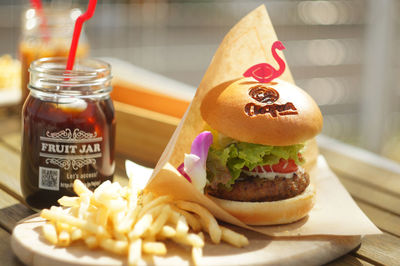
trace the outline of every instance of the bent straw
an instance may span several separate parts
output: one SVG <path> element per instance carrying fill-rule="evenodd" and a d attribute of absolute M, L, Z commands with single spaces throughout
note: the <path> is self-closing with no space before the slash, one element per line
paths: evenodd
<path fill-rule="evenodd" d="M 70 49 L 67 63 L 66 70 L 71 70 L 73 69 L 76 53 L 77 47 L 79 40 L 83 24 L 86 20 L 88 20 L 93 16 L 97 2 L 97 0 L 90 0 L 88 6 L 87 11 L 78 17 L 75 23 L 74 31 Z"/>
<path fill-rule="evenodd" d="M 47 42 L 49 39 L 50 38 L 49 33 L 47 26 L 47 22 L 46 18 L 44 14 L 42 5 L 41 0 L 30 0 L 31 5 L 36 11 L 41 20 L 40 27 L 40 29 L 42 33 L 43 39 Z"/>

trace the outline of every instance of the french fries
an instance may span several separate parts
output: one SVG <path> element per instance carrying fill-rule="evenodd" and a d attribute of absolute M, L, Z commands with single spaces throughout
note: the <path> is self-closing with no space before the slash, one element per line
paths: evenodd
<path fill-rule="evenodd" d="M 63 208 L 54 206 L 49 209 L 42 210 L 41 217 L 49 221 L 42 227 L 44 237 L 52 244 L 60 246 L 68 246 L 75 241 L 82 240 L 91 249 L 100 248 L 113 253 L 127 256 L 128 265 L 137 265 L 144 254 L 163 256 L 167 254 L 167 246 L 164 241 L 169 239 L 182 245 L 190 246 L 192 250 L 192 260 L 195 265 L 200 263 L 205 243 L 203 231 L 208 233 L 212 242 L 217 244 L 223 241 L 237 247 L 243 247 L 249 243 L 246 237 L 218 224 L 215 218 L 208 210 L 196 203 L 185 201 L 174 201 L 170 195 L 156 196 L 149 192 L 141 191 L 130 182 L 128 187 L 122 187 L 117 183 L 105 182 L 92 192 L 80 180 L 75 180 L 73 188 L 78 197 L 63 197 L 58 200 Z"/>
<path fill-rule="evenodd" d="M 21 77 L 21 65 L 19 60 L 13 59 L 11 55 L 5 54 L 7 55 L 0 56 L 0 70 L 1 68 L 0 77 L 0 91 L 6 89 L 16 89 L 21 87 L 21 81 L 20 83 Z"/>
<path fill-rule="evenodd" d="M 215 218 L 214 217 L 208 210 L 201 206 L 197 204 L 191 202 L 183 201 L 178 201 L 177 200 L 176 205 L 182 209 L 193 212 L 199 215 L 202 221 L 206 228 L 204 228 L 209 234 L 213 242 L 218 244 L 220 242 L 221 238 L 221 230 Z"/>
<path fill-rule="evenodd" d="M 46 223 L 42 228 L 44 236 L 51 244 L 55 244 L 54 245 L 58 243 L 58 237 L 56 229 L 54 225 L 55 224 L 50 223 Z"/>
<path fill-rule="evenodd" d="M 221 226 L 220 227 L 220 228 L 222 232 L 222 240 L 232 245 L 240 248 L 249 244 L 248 240 L 245 236 L 234 231 L 228 228 Z"/>

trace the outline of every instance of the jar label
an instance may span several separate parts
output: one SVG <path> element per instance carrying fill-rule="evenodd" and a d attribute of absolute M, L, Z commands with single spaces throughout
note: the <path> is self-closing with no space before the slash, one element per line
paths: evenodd
<path fill-rule="evenodd" d="M 103 137 L 98 137 L 96 132 L 92 133 L 86 132 L 77 128 L 72 130 L 68 128 L 63 130 L 55 132 L 46 131 L 45 136 L 40 136 L 40 157 L 45 158 L 46 166 L 54 165 L 63 170 L 66 174 L 66 180 L 69 182 L 60 182 L 64 180 L 62 177 L 60 181 L 60 171 L 54 171 L 58 168 L 52 168 L 40 167 L 39 176 L 39 187 L 43 189 L 52 190 L 59 190 L 59 187 L 63 187 L 68 188 L 72 187 L 73 181 L 78 178 L 83 179 L 87 178 L 91 179 L 97 177 L 97 171 L 90 173 L 72 173 L 86 166 L 92 165 L 96 165 L 96 159 L 102 157 L 101 144 Z M 49 188 L 49 184 L 53 184 L 55 185 Z M 55 179 L 59 182 L 54 182 Z"/>

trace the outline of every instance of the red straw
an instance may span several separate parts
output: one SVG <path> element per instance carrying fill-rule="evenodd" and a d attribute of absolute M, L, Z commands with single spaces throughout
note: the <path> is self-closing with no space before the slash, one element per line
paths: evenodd
<path fill-rule="evenodd" d="M 88 8 L 86 12 L 78 17 L 75 23 L 75 26 L 72 40 L 68 58 L 66 70 L 72 70 L 73 68 L 76 55 L 76 52 L 83 24 L 86 20 L 88 20 L 93 16 L 97 2 L 97 0 L 89 0 Z"/>
<path fill-rule="evenodd" d="M 46 18 L 44 14 L 42 5 L 41 0 L 30 0 L 31 4 L 31 5 L 36 11 L 41 19 L 41 21 L 40 28 L 42 33 L 43 39 L 47 42 L 49 39 L 49 33 L 48 31 Z"/>

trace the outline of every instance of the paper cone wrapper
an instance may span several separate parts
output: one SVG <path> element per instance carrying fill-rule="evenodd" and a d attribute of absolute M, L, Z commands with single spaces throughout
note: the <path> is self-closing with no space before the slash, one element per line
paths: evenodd
<path fill-rule="evenodd" d="M 317 165 L 310 174 L 315 181 L 317 192 L 316 204 L 308 216 L 297 222 L 288 225 L 274 226 L 248 226 L 228 213 L 198 190 L 175 169 L 183 162 L 185 153 L 190 153 L 191 143 L 198 134 L 204 130 L 206 124 L 200 114 L 200 104 L 209 90 L 217 86 L 224 86 L 236 79 L 241 78 L 244 72 L 250 67 L 256 64 L 266 62 L 270 63 L 275 62 L 270 52 L 270 48 L 277 38 L 266 9 L 264 6 L 260 6 L 235 25 L 225 37 L 214 56 L 198 88 L 194 98 L 176 130 L 170 140 L 155 169 L 146 189 L 160 195 L 167 194 L 171 195 L 175 198 L 199 203 L 211 211 L 214 216 L 223 221 L 272 236 L 338 235 L 352 235 L 375 234 L 380 232 L 361 211 L 341 184 L 325 163 L 324 158 L 319 158 Z M 280 78 L 293 84 L 293 80 L 289 68 L 288 67 Z"/>

